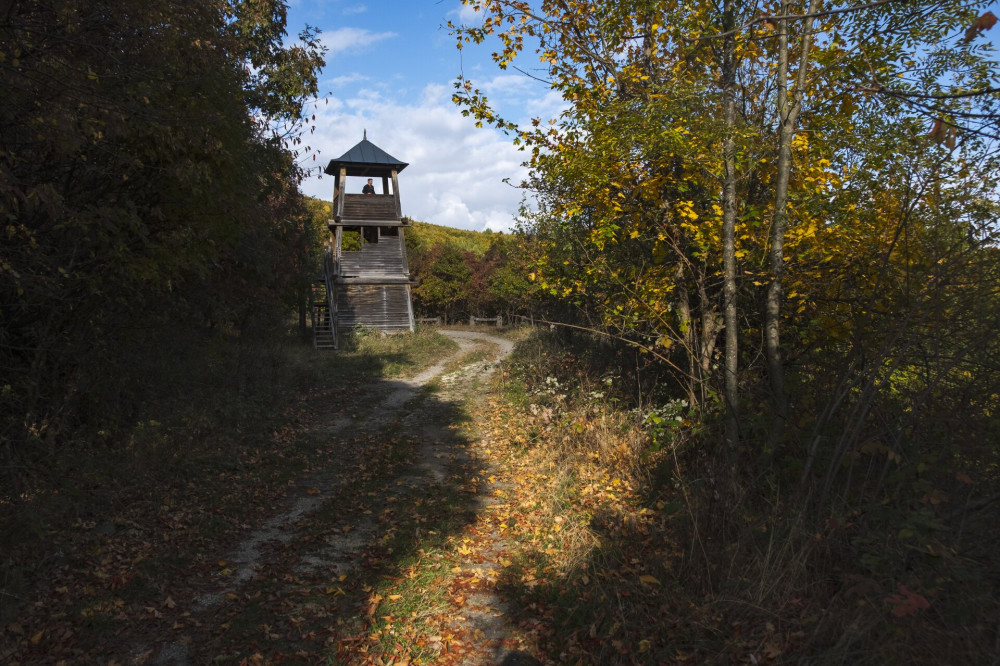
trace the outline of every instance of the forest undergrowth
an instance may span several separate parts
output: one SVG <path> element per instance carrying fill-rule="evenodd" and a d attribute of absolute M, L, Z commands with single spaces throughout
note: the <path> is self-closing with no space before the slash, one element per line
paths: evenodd
<path fill-rule="evenodd" d="M 817 517 L 796 509 L 801 498 L 781 490 L 789 484 L 778 475 L 756 479 L 746 472 L 753 464 L 722 457 L 723 424 L 693 418 L 686 402 L 666 396 L 654 376 L 640 373 L 641 357 L 579 334 L 568 342 L 564 336 L 536 333 L 518 347 L 496 384 L 497 392 L 483 415 L 488 424 L 484 437 L 511 487 L 495 522 L 511 543 L 497 588 L 512 602 L 523 627 L 531 627 L 539 654 L 554 662 L 592 664 L 735 663 L 886 664 L 996 663 L 998 626 L 996 557 L 968 544 L 995 541 L 995 528 L 988 515 L 964 512 L 964 536 L 950 542 L 942 525 L 913 535 L 915 521 L 946 521 L 956 513 L 956 502 L 924 496 L 924 502 L 885 502 L 845 517 Z"/>
<path fill-rule="evenodd" d="M 384 336 L 364 331 L 344 339 L 338 354 L 321 354 L 295 335 L 239 335 L 173 328 L 148 350 L 130 350 L 144 359 L 131 372 L 119 367 L 122 391 L 133 385 L 145 387 L 143 396 L 130 396 L 141 409 L 131 427 L 78 429 L 74 440 L 43 459 L 25 459 L 16 498 L 5 485 L 0 503 L 0 661 L 7 663 L 74 663 L 101 645 L 118 647 L 123 628 L 160 618 L 176 607 L 169 591 L 188 590 L 184 578 L 226 569 L 211 559 L 283 501 L 298 480 L 343 462 L 319 441 L 299 436 L 312 423 L 347 405 L 345 398 L 361 384 L 381 378 L 406 377 L 454 350 L 454 343 L 430 330 L 410 336 Z"/>
<path fill-rule="evenodd" d="M 366 395 L 348 396 L 374 378 L 406 376 L 450 352 L 454 344 L 430 330 L 411 336 L 356 335 L 336 356 L 319 354 L 304 345 L 253 347 L 254 362 L 230 370 L 247 380 L 219 386 L 192 382 L 137 423 L 130 446 L 91 458 L 91 466 L 72 471 L 69 459 L 34 477 L 33 495 L 5 504 L 1 658 L 9 663 L 74 663 L 130 636 L 163 641 L 193 631 L 220 663 L 487 664 L 490 650 L 505 650 L 545 663 L 596 664 L 937 664 L 994 663 L 997 643 L 995 528 L 988 487 L 968 493 L 960 520 L 951 520 L 957 500 L 929 493 L 911 506 L 902 499 L 848 515 L 815 516 L 797 509 L 799 500 L 779 473 L 754 479 L 746 451 L 735 462 L 719 453 L 723 424 L 668 393 L 665 381 L 633 351 L 590 336 L 522 330 L 511 333 L 520 342 L 484 391 L 471 391 L 462 403 L 432 399 L 463 366 L 449 368 L 422 399 L 426 413 L 440 412 L 454 441 L 441 452 L 463 452 L 463 463 L 445 462 L 446 480 L 407 500 L 388 501 L 384 488 L 413 455 L 412 432 L 353 442 L 366 457 L 358 475 L 267 564 L 259 581 L 226 597 L 232 607 L 210 626 L 184 603 L 205 594 L 205 581 L 224 580 L 233 564 L 217 558 L 289 493 L 310 494 L 309 476 L 344 467 L 343 455 L 305 434 L 331 419 L 354 418 Z M 356 572 L 307 576 L 288 568 L 330 533 L 348 534 L 350 512 L 372 517 L 388 531 L 363 549 Z M 216 363 L 237 363 L 239 347 L 205 347 Z M 462 362 L 481 365 L 486 357 L 475 351 Z M 478 606 L 496 621 L 474 623 Z M 146 651 L 133 663 L 152 663 Z"/>

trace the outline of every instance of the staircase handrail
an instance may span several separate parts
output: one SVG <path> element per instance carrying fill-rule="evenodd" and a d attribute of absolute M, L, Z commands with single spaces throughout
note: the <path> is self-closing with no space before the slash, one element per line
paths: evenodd
<path fill-rule="evenodd" d="M 336 313 L 336 306 L 333 287 L 334 273 L 334 261 L 332 249 L 327 247 L 324 252 L 323 262 L 327 301 L 327 307 L 334 347 L 336 350 L 338 343 L 337 336 Z"/>

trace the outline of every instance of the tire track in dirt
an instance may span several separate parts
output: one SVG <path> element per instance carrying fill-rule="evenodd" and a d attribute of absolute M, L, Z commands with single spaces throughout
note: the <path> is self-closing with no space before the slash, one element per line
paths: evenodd
<path fill-rule="evenodd" d="M 442 632 L 460 636 L 464 644 L 464 655 L 447 662 L 467 666 L 537 666 L 541 663 L 529 654 L 520 650 L 515 640 L 511 605 L 497 593 L 494 582 L 502 567 L 502 562 L 511 544 L 508 539 L 493 527 L 490 513 L 505 504 L 510 484 L 494 478 L 503 476 L 496 468 L 496 462 L 490 451 L 491 444 L 477 431 L 475 439 L 464 453 L 470 472 L 483 477 L 484 481 L 472 501 L 478 517 L 471 527 L 475 530 L 477 550 L 463 566 L 477 583 L 471 586 L 460 605 L 451 615 L 451 623 Z M 466 385 L 460 372 L 440 378 L 446 392 L 461 392 Z M 469 398 L 472 402 L 470 412 L 481 413 L 481 402 L 487 397 L 484 391 Z M 513 350 L 513 343 L 503 340 L 503 358 Z"/>
<path fill-rule="evenodd" d="M 377 382 L 357 392 L 364 415 L 363 421 L 333 414 L 312 428 L 331 440 L 343 439 L 350 429 L 373 437 L 397 427 L 417 438 L 412 463 L 384 484 L 389 503 L 433 485 L 446 483 L 450 466 L 470 462 L 469 453 L 448 442 L 451 424 L 429 421 L 409 405 L 431 381 L 440 376 L 434 399 L 456 405 L 480 394 L 476 390 L 514 346 L 510 341 L 483 333 L 468 331 L 441 331 L 459 344 L 459 350 L 410 379 Z M 246 535 L 225 558 L 233 574 L 219 579 L 211 588 L 190 602 L 182 614 L 193 627 L 211 626 L 211 618 L 267 570 L 279 564 L 273 561 L 280 545 L 294 540 L 305 523 L 351 481 L 353 468 L 313 472 L 298 484 L 299 489 L 309 487 L 308 493 L 293 493 L 286 508 L 276 513 Z M 344 518 L 348 523 L 295 563 L 295 573 L 303 574 L 318 570 L 334 570 L 344 576 L 358 568 L 360 556 L 370 543 L 379 538 L 382 527 L 373 517 L 363 514 Z M 148 643 L 133 648 L 131 663 L 150 663 L 160 666 L 186 666 L 203 662 L 204 655 L 198 654 L 199 634 L 196 629 L 157 645 Z M 470 607 L 466 620 L 492 645 L 501 642 L 504 626 L 496 609 L 503 609 L 501 600 L 487 596 L 476 599 L 477 608 Z M 495 347 L 489 361 L 474 361 L 444 376 L 442 371 L 483 344 Z M 491 501 L 480 490 L 475 509 L 485 510 Z"/>

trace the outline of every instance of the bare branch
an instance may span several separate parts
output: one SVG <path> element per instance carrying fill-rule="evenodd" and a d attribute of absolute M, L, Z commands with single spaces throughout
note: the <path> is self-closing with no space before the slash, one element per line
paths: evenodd
<path fill-rule="evenodd" d="M 1000 93 L 1000 87 L 986 89 L 982 90 L 947 94 L 933 94 L 909 93 L 893 90 L 881 84 L 877 83 L 875 86 L 859 89 L 863 92 L 883 93 L 900 98 L 931 99 L 939 100 L 950 99 L 955 99 L 987 95 Z"/>
<path fill-rule="evenodd" d="M 809 13 L 761 16 L 756 17 L 740 26 L 729 31 L 701 37 L 697 39 L 713 39 L 741 32 L 754 24 L 815 18 L 870 9 L 901 0 L 877 0 L 869 3 L 842 8 Z"/>

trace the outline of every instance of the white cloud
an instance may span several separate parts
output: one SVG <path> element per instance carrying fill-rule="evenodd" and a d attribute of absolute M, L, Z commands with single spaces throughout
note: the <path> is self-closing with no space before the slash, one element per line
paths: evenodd
<path fill-rule="evenodd" d="M 342 10 L 342 14 L 347 15 L 355 15 L 367 12 L 367 6 L 363 4 L 346 7 Z"/>
<path fill-rule="evenodd" d="M 547 124 L 550 119 L 558 119 L 562 112 L 566 110 L 570 107 L 569 103 L 564 99 L 561 92 L 550 90 L 540 97 L 533 98 L 526 100 L 523 104 L 523 111 L 527 113 L 532 117 L 540 118 L 542 122 Z"/>
<path fill-rule="evenodd" d="M 320 84 L 321 89 L 342 87 L 350 84 L 368 80 L 370 78 L 360 73 L 353 73 L 351 74 L 335 77 L 328 80 L 321 81 Z"/>
<path fill-rule="evenodd" d="M 471 6 L 464 4 L 460 4 L 456 7 L 447 13 L 448 18 L 457 18 L 456 24 L 464 24 L 472 26 L 478 26 L 482 24 L 486 13 L 482 11 L 475 11 Z"/>
<path fill-rule="evenodd" d="M 345 27 L 322 33 L 322 42 L 328 49 L 328 58 L 344 51 L 362 49 L 378 42 L 396 37 L 394 32 L 375 32 L 365 29 L 349 27 Z"/>
<path fill-rule="evenodd" d="M 528 127 L 533 118 L 538 118 L 547 125 L 549 119 L 558 118 L 560 113 L 569 106 L 559 91 L 552 90 L 546 83 L 520 73 L 502 73 L 484 81 L 480 84 L 473 80 L 473 85 L 481 88 L 489 99 L 489 104 L 505 119 Z"/>
<path fill-rule="evenodd" d="M 534 81 L 527 77 L 521 74 L 501 74 L 486 82 L 483 86 L 484 90 L 491 94 L 512 95 L 521 93 L 531 88 Z"/>
<path fill-rule="evenodd" d="M 418 102 L 411 104 L 397 103 L 369 89 L 336 104 L 321 104 L 317 109 L 316 133 L 308 137 L 309 143 L 322 151 L 313 164 L 324 166 L 360 141 L 365 130 L 371 141 L 396 158 L 409 163 L 399 178 L 403 214 L 418 220 L 474 230 L 505 230 L 511 228 L 521 200 L 521 191 L 502 182 L 506 177 L 513 183 L 519 183 L 527 173 L 521 164 L 528 156 L 511 145 L 510 138 L 492 130 L 476 128 L 472 120 L 464 117 L 450 101 L 450 88 L 432 83 L 423 89 Z M 321 179 L 312 177 L 303 182 L 302 189 L 307 195 L 330 200 L 334 181 L 328 176 Z M 359 191 L 363 183 L 360 179 L 349 179 L 347 188 Z"/>

